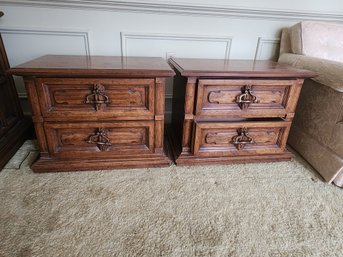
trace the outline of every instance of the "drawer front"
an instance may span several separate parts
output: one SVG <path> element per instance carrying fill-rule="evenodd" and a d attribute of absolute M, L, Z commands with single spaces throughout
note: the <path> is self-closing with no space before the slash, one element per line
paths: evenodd
<path fill-rule="evenodd" d="M 199 80 L 198 85 L 198 94 L 196 106 L 196 116 L 202 117 L 283 117 L 288 113 L 294 113 L 302 84 L 302 80 Z"/>
<path fill-rule="evenodd" d="M 112 120 L 116 119 L 120 120 L 153 119 L 154 115 L 154 79 L 54 79 L 47 78 L 45 79 L 36 79 L 43 116 L 49 118 L 67 119 L 71 118 L 75 120 L 85 119 L 90 120 L 96 120 L 107 118 Z"/>
<path fill-rule="evenodd" d="M 150 154 L 154 152 L 154 121 L 129 122 L 92 122 L 60 123 L 48 122 L 44 125 L 46 133 L 50 155 L 54 157 L 67 158 L 102 158 L 119 156 L 123 155 Z"/>
<path fill-rule="evenodd" d="M 291 122 L 279 121 L 281 122 L 233 122 L 229 123 L 225 122 L 217 122 L 213 123 L 209 122 L 195 122 L 194 145 L 193 151 L 194 155 L 207 157 L 216 156 L 231 156 L 250 155 L 271 154 L 284 153 L 285 148 Z"/>

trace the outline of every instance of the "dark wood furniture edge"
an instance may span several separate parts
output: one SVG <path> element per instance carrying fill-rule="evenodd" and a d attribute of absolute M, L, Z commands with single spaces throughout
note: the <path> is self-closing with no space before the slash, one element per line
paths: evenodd
<path fill-rule="evenodd" d="M 11 74 L 13 75 L 31 77 L 29 76 L 40 77 L 48 77 L 52 76 L 57 77 L 76 77 L 80 76 L 85 77 L 94 77 L 94 76 L 106 78 L 107 77 L 121 77 L 130 75 L 132 77 L 142 78 L 153 77 L 168 77 L 173 76 L 176 74 L 172 71 L 160 70 L 117 70 L 95 70 L 79 69 L 81 70 L 73 69 L 34 69 L 16 68 L 12 68 L 7 70 L 7 74 Z"/>
<path fill-rule="evenodd" d="M 219 71 L 221 72 L 209 71 L 186 70 L 180 65 L 171 57 L 168 61 L 169 65 L 170 64 L 179 71 L 182 76 L 189 77 L 197 77 L 201 78 L 205 77 L 218 78 L 241 78 L 244 74 L 248 78 L 251 74 L 255 78 L 296 78 L 301 79 L 312 78 L 318 76 L 318 73 L 298 68 L 294 69 L 286 70 L 282 70 L 282 72 L 274 73 L 269 72 L 271 71 L 231 71 L 233 72 L 227 71 Z M 292 67 L 288 65 L 279 64 L 277 65 L 283 66 L 287 66 Z M 186 58 L 179 58 L 182 59 L 188 59 Z M 195 59 L 194 57 L 189 59 Z M 203 59 L 199 58 L 199 61 Z M 220 60 L 222 59 L 217 59 Z"/>
<path fill-rule="evenodd" d="M 3 83 L 7 82 L 6 86 L 8 100 L 11 105 L 11 115 L 16 116 L 16 123 L 9 128 L 0 138 L 0 172 L 3 168 L 30 135 L 30 127 L 32 131 L 33 126 L 31 118 L 24 116 L 19 100 L 13 78 L 10 74 L 4 73 L 10 67 L 6 52 L 1 35 L 0 36 L 0 51 L 1 71 L 3 79 Z"/>
<path fill-rule="evenodd" d="M 174 68 L 178 70 L 181 74 L 182 76 L 183 74 L 183 69 L 173 58 L 169 58 L 171 59 L 168 59 L 168 64 L 171 65 L 172 70 Z"/>
<path fill-rule="evenodd" d="M 175 141 L 174 136 L 172 124 L 169 124 L 165 126 L 165 146 L 166 152 L 170 160 L 175 164 L 176 162 L 176 160 L 179 155 L 178 153 L 177 155 L 177 149 L 180 149 L 175 145 L 176 139 Z"/>
<path fill-rule="evenodd" d="M 191 155 L 180 155 L 176 161 L 176 164 L 181 166 L 184 165 L 202 165 L 209 164 L 207 165 L 222 164 L 227 164 L 246 163 L 267 162 L 290 161 L 295 156 L 287 150 L 283 154 L 260 155 L 241 156 L 221 157 L 212 157 L 206 158 L 202 157 L 198 157 Z"/>
<path fill-rule="evenodd" d="M 31 120 L 29 117 L 25 117 L 25 118 L 19 121 L 6 135 L 6 136 L 0 139 L 0 171 L 4 168 L 7 163 L 13 156 L 16 152 L 22 145 L 28 137 L 29 135 L 30 127 L 32 130 L 32 125 L 33 125 Z"/>
<path fill-rule="evenodd" d="M 88 77 L 94 76 L 105 77 L 117 77 L 121 76 L 142 77 L 169 77 L 175 75 L 174 72 L 163 58 L 159 57 L 141 57 L 109 56 L 93 55 L 89 56 L 79 55 L 45 55 L 21 64 L 8 70 L 8 74 L 13 74 L 21 76 L 33 76 L 37 77 L 42 76 L 69 77 L 79 76 Z"/>
<path fill-rule="evenodd" d="M 201 77 L 222 78 L 242 78 L 242 75 L 246 75 L 246 77 L 252 76 L 250 72 L 241 71 L 239 72 L 228 72 L 224 73 L 216 72 L 201 72 L 200 76 L 198 71 L 184 71 L 180 73 L 183 74 L 181 75 L 188 77 Z M 276 78 L 276 77 L 281 79 L 294 78 L 300 78 L 298 79 L 307 78 L 311 78 L 317 76 L 317 74 L 316 73 L 306 74 L 301 74 L 297 76 L 293 73 L 281 73 L 273 74 L 266 72 L 257 72 L 253 75 L 255 79 L 256 78 Z"/>
<path fill-rule="evenodd" d="M 35 172 L 39 173 L 52 172 L 82 171 L 93 170 L 99 170 L 99 163 L 101 163 L 101 167 L 100 170 L 124 169 L 139 168 L 145 168 L 166 167 L 170 166 L 171 162 L 169 158 L 164 154 L 163 156 L 159 156 L 147 158 L 111 159 L 83 159 L 67 160 L 65 159 L 61 160 L 42 158 L 39 159 L 31 165 L 31 169 Z"/>

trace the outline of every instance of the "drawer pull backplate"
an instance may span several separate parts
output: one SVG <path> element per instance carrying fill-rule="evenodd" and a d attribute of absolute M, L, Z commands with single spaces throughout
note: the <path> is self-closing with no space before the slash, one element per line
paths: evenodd
<path fill-rule="evenodd" d="M 93 87 L 92 94 L 87 95 L 84 102 L 87 104 L 93 104 L 96 111 L 97 111 L 101 108 L 104 103 L 105 105 L 110 103 L 109 97 L 106 95 L 105 94 L 105 88 L 103 85 L 99 84 L 95 84 Z"/>
<path fill-rule="evenodd" d="M 234 136 L 232 139 L 232 143 L 235 145 L 238 150 L 242 150 L 247 144 L 253 144 L 254 142 L 253 138 L 248 134 L 248 129 L 246 128 L 242 128 L 238 130 L 238 135 Z"/>
<path fill-rule="evenodd" d="M 100 151 L 106 151 L 111 145 L 111 143 L 109 139 L 107 134 L 108 132 L 109 131 L 103 128 L 98 128 L 95 134 L 88 137 L 87 143 L 92 144 L 96 144 Z"/>
<path fill-rule="evenodd" d="M 251 103 L 258 103 L 259 101 L 255 95 L 253 95 L 252 90 L 252 86 L 250 85 L 246 85 L 241 89 L 242 93 L 236 97 L 236 102 L 242 110 L 244 110 L 248 108 Z"/>

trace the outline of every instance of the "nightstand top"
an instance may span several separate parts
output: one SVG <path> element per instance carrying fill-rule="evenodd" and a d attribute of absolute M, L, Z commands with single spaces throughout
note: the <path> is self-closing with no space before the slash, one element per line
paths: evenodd
<path fill-rule="evenodd" d="M 28 76 L 32 75 L 36 76 L 38 75 L 49 76 L 53 75 L 74 76 L 135 76 L 144 77 L 159 76 L 164 77 L 173 76 L 174 72 L 169 66 L 164 59 L 157 57 L 130 57 L 108 56 L 88 56 L 66 55 L 46 55 L 17 66 L 9 70 L 9 73 L 17 75 Z"/>
<path fill-rule="evenodd" d="M 172 58 L 168 61 L 180 72 L 182 76 L 192 77 L 229 77 L 233 78 L 252 77 L 256 78 L 260 77 L 267 78 L 308 78 L 316 76 L 316 73 L 311 71 L 295 68 L 288 65 L 271 61 L 257 60 L 259 61 L 249 60 L 235 60 L 213 59 L 182 58 Z"/>

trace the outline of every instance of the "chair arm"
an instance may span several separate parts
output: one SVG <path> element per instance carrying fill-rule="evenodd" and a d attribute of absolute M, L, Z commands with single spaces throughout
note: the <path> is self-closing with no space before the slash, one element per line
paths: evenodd
<path fill-rule="evenodd" d="M 343 63 L 338 62 L 324 59 L 295 54 L 289 53 L 283 53 L 279 58 L 278 62 L 288 64 L 297 68 L 305 69 L 313 71 L 319 74 L 319 76 L 312 78 L 314 80 L 322 84 L 331 88 L 336 91 L 343 93 Z"/>

